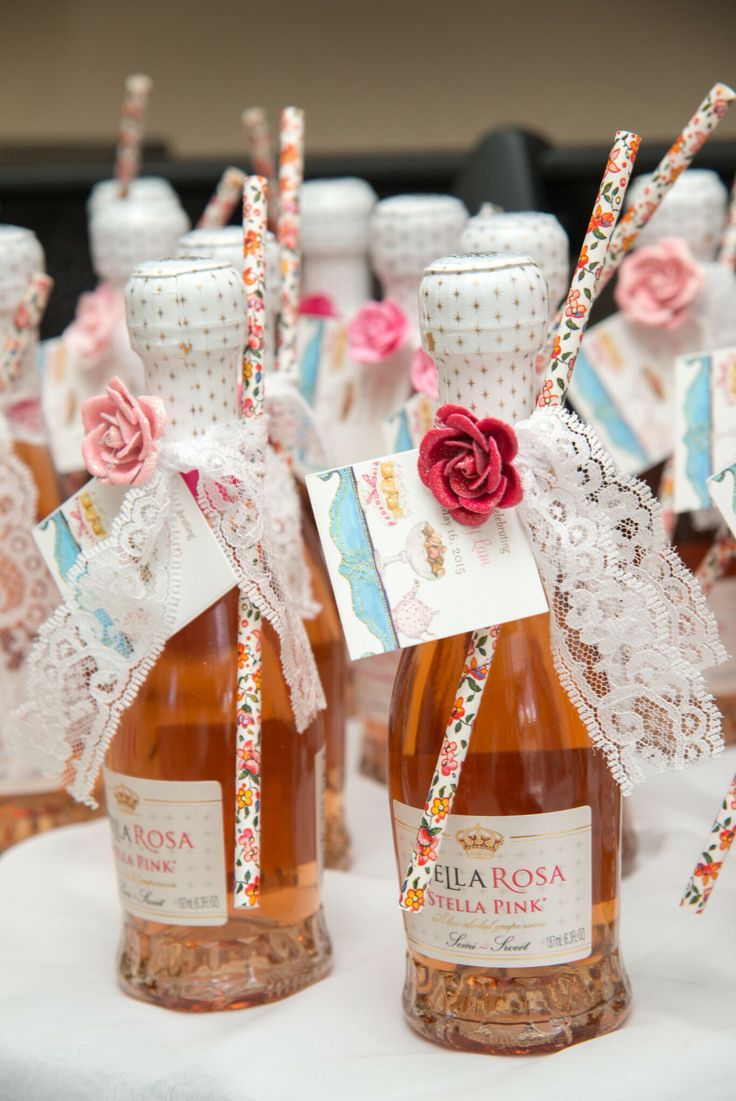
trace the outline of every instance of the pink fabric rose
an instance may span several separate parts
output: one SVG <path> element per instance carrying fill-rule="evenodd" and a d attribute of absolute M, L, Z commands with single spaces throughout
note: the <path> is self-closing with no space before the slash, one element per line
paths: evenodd
<path fill-rule="evenodd" d="M 677 237 L 667 237 L 628 256 L 621 265 L 615 295 L 616 302 L 622 312 L 630 321 L 671 330 L 682 326 L 689 318 L 691 304 L 704 285 L 705 277 L 703 269 L 694 258 L 686 241 Z"/>
<path fill-rule="evenodd" d="M 154 472 L 158 456 L 156 441 L 162 433 L 166 420 L 165 408 L 160 398 L 148 396 L 133 397 L 117 375 L 108 383 L 105 394 L 86 399 L 81 408 L 83 426 L 86 434 L 82 444 L 82 452 L 86 467 L 92 475 L 109 484 L 138 486 L 146 482 Z"/>
<path fill-rule="evenodd" d="M 315 294 L 304 296 L 299 303 L 299 314 L 304 316 L 321 317 L 333 317 L 337 316 L 338 311 L 332 298 L 326 294 L 317 293 Z"/>
<path fill-rule="evenodd" d="M 425 434 L 419 449 L 418 472 L 423 483 L 457 522 L 472 526 L 481 525 L 496 508 L 508 508 L 516 505 L 522 500 L 522 487 L 520 478 L 512 463 L 518 451 L 516 434 L 512 426 L 493 418 L 477 419 L 467 408 L 446 403 L 437 410 L 434 427 Z"/>
<path fill-rule="evenodd" d="M 81 295 L 77 308 L 75 319 L 66 329 L 64 338 L 78 355 L 83 366 L 90 369 L 103 361 L 110 355 L 113 337 L 118 326 L 124 323 L 125 315 L 124 296 L 105 284 L 101 284 L 92 292 Z"/>
<path fill-rule="evenodd" d="M 369 302 L 364 305 L 350 322 L 347 330 L 350 353 L 356 361 L 368 364 L 376 364 L 388 358 L 400 349 L 406 339 L 408 332 L 408 321 L 402 309 L 394 300 L 388 298 L 380 302 Z"/>
<path fill-rule="evenodd" d="M 431 357 L 420 348 L 413 355 L 410 368 L 411 382 L 415 390 L 436 401 L 439 396 L 437 367 Z"/>

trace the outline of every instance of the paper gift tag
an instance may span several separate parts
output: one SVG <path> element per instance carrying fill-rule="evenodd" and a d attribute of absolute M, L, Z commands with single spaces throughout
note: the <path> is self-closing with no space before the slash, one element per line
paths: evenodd
<path fill-rule="evenodd" d="M 548 608 L 530 544 L 514 510 L 498 510 L 481 526 L 472 528 L 455 522 L 421 482 L 417 470 L 417 450 L 413 450 L 308 476 L 306 481 L 350 655 L 354 659 L 541 613 Z"/>
<path fill-rule="evenodd" d="M 708 488 L 711 498 L 728 525 L 732 534 L 736 537 L 736 463 L 732 463 L 708 479 Z"/>
<path fill-rule="evenodd" d="M 736 348 L 729 348 L 677 357 L 675 364 L 675 393 L 674 508 L 678 513 L 710 506 L 709 478 L 714 471 L 719 471 L 732 461 L 736 434 Z"/>
<path fill-rule="evenodd" d="M 82 551 L 107 536 L 124 499 L 126 488 L 113 486 L 92 479 L 35 527 L 34 536 L 46 564 L 64 597 L 69 594 L 68 574 Z M 182 551 L 180 599 L 178 613 L 172 634 L 185 626 L 236 585 L 236 577 L 183 477 L 172 482 L 172 509 L 179 517 L 184 534 Z"/>
<path fill-rule="evenodd" d="M 423 393 L 415 393 L 394 413 L 389 416 L 384 423 L 384 436 L 387 447 L 393 452 L 399 452 L 417 448 L 427 431 L 433 427 L 437 403 Z"/>
<path fill-rule="evenodd" d="M 673 404 L 672 363 L 674 352 L 666 335 L 660 330 L 649 332 L 641 326 L 632 325 L 619 313 L 588 329 L 583 341 L 570 389 L 570 400 L 582 418 L 593 424 L 622 471 L 628 474 L 639 474 L 660 462 L 671 452 Z"/>

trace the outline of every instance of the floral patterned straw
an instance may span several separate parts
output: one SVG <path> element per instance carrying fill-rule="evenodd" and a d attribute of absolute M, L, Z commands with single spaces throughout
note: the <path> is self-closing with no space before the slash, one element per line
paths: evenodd
<path fill-rule="evenodd" d="M 678 177 L 689 165 L 727 112 L 736 94 L 728 85 L 718 83 L 712 88 L 658 165 L 642 195 L 641 199 L 625 213 L 612 237 L 606 257 L 600 290 L 604 287 L 636 240 L 641 230 L 648 222 Z"/>
<path fill-rule="evenodd" d="M 736 775 L 734 775 L 711 829 L 706 843 L 696 864 L 681 901 L 681 906 L 692 908 L 697 915 L 702 913 L 711 894 L 723 863 L 736 837 L 736 792 Z"/>
<path fill-rule="evenodd" d="M 236 167 L 230 166 L 224 170 L 215 192 L 210 199 L 197 224 L 197 228 L 211 228 L 227 225 L 232 213 L 241 198 L 245 176 L 244 172 Z"/>
<path fill-rule="evenodd" d="M 468 645 L 462 675 L 430 787 L 413 851 L 400 893 L 399 904 L 402 909 L 416 912 L 423 908 L 426 890 L 432 875 L 430 852 L 437 853 L 449 817 L 498 640 L 500 627 L 472 632 Z M 584 305 L 583 313 L 574 315 L 577 323 L 567 330 L 570 335 L 563 357 L 561 352 L 553 360 L 538 400 L 539 405 L 561 405 L 571 377 L 580 341 L 598 291 L 596 274 L 602 269 L 602 260 L 590 255 L 600 249 L 601 258 L 621 207 L 640 140 L 637 135 L 620 130 L 616 135 L 593 209 L 585 241 L 567 300 L 567 309 L 571 303 Z M 541 401 L 546 387 L 552 391 L 555 401 Z"/>
<path fill-rule="evenodd" d="M 280 132 L 278 241 L 281 253 L 282 286 L 281 309 L 278 321 L 277 368 L 287 380 L 297 382 L 299 375 L 299 361 L 297 345 L 297 326 L 299 314 L 300 280 L 300 191 L 303 180 L 304 140 L 304 115 L 302 110 L 288 106 L 282 111 Z"/>
<path fill-rule="evenodd" d="M 732 185 L 727 223 L 718 256 L 719 262 L 736 270 L 736 176 Z"/>
<path fill-rule="evenodd" d="M 127 196 L 131 182 L 137 177 L 140 168 L 142 140 L 147 106 L 153 87 L 153 81 L 146 75 L 131 75 L 126 80 L 116 154 L 115 176 L 119 184 L 119 193 L 121 197 Z"/>
<path fill-rule="evenodd" d="M 614 233 L 617 217 L 621 210 L 640 142 L 639 136 L 626 131 L 619 131 L 616 135 L 598 192 L 566 301 L 563 307 L 552 349 L 551 358 L 537 402 L 538 407 L 560 406 L 564 400 L 593 304 L 602 287 L 601 275 Z"/>
<path fill-rule="evenodd" d="M 22 357 L 27 346 L 30 334 L 38 327 L 43 316 L 54 282 L 50 276 L 40 273 L 31 278 L 26 291 L 13 316 L 11 333 L 7 338 L 0 354 L 0 393 L 16 379 L 20 368 Z"/>
<path fill-rule="evenodd" d="M 244 129 L 253 172 L 265 178 L 268 182 L 268 227 L 274 231 L 276 227 L 278 195 L 276 184 L 276 171 L 271 134 L 265 109 L 261 107 L 251 107 L 242 112 L 241 119 Z"/>
<path fill-rule="evenodd" d="M 236 703 L 236 821 L 234 906 L 240 908 L 257 907 L 260 885 L 260 789 L 262 629 L 260 612 L 240 592 L 239 598 L 238 651 L 237 655 L 238 675 Z M 265 242 L 267 223 L 267 180 L 258 176 L 247 176 L 244 183 L 243 200 L 244 260 L 243 277 L 246 290 L 248 331 L 243 358 L 241 415 L 248 417 L 261 415 L 263 407 L 263 387 L 262 368 L 264 348 L 263 319 L 266 275 Z"/>

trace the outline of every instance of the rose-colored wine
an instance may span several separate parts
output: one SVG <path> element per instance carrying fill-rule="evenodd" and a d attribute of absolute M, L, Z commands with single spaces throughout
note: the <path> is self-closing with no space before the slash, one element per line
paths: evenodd
<path fill-rule="evenodd" d="M 542 615 L 503 625 L 487 679 L 440 853 L 431 856 L 432 875 L 422 910 L 404 914 L 408 946 L 403 1008 L 412 1026 L 431 1040 L 465 1050 L 514 1054 L 555 1050 L 614 1029 L 628 1013 L 629 987 L 618 948 L 621 806 L 619 789 L 558 681 L 550 653 L 548 616 Z M 426 347 L 434 352 L 440 375 L 440 399 L 464 405 L 478 416 L 496 416 L 512 423 L 530 410 L 536 388 L 532 357 L 542 342 L 547 311 L 544 281 L 529 258 L 488 256 L 446 258 L 429 266 L 422 284 L 420 312 Z M 466 635 L 419 645 L 402 657 L 393 698 L 390 727 L 390 787 L 399 876 L 402 880 L 413 847 L 447 723 L 466 714 L 456 692 L 466 665 Z"/>

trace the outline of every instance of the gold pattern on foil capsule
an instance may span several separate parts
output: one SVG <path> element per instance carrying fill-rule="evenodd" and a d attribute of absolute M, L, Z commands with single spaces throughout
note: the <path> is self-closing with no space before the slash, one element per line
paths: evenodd
<path fill-rule="evenodd" d="M 495 831 L 484 828 L 477 822 L 475 826 L 458 831 L 455 836 L 458 843 L 468 855 L 480 859 L 488 859 L 495 855 L 503 844 L 505 839 L 503 835 Z"/>
<path fill-rule="evenodd" d="M 130 814 L 134 813 L 140 801 L 139 796 L 125 784 L 122 783 L 113 788 L 113 796 L 119 808 L 124 812 Z"/>
<path fill-rule="evenodd" d="M 425 334 L 426 345 L 429 352 L 434 352 L 435 348 L 435 344 L 433 335 L 429 330 Z"/>
<path fill-rule="evenodd" d="M 103 538 L 107 537 L 107 532 L 97 511 L 91 496 L 88 492 L 84 492 L 80 495 L 79 500 L 87 525 L 96 537 Z"/>

